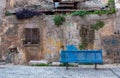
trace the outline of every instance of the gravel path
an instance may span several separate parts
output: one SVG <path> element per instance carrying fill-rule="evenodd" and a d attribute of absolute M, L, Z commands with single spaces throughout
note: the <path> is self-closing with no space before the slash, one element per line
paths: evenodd
<path fill-rule="evenodd" d="M 39 67 L 23 66 L 1 66 L 0 69 L 0 78 L 120 78 L 120 67 L 118 66 L 119 67 L 103 68 L 98 69 L 100 70 L 96 70 L 93 68 L 89 68 L 89 66 L 85 67 L 70 67 L 69 70 L 66 70 L 65 67 Z"/>

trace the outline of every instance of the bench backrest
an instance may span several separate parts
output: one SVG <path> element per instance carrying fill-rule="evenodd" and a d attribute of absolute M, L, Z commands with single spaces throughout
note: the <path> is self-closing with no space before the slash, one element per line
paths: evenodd
<path fill-rule="evenodd" d="M 78 51 L 77 47 L 74 45 L 67 45 L 66 48 L 67 50 L 72 51 Z"/>
<path fill-rule="evenodd" d="M 60 58 L 61 56 L 60 61 L 60 62 L 65 63 L 91 63 L 102 64 L 103 63 L 102 54 L 102 50 L 84 50 L 74 51 L 62 50 L 61 53 Z"/>

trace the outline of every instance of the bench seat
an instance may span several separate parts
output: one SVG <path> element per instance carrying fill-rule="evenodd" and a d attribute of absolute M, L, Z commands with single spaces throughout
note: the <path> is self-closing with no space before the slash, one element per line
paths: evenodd
<path fill-rule="evenodd" d="M 63 63 L 81 63 L 85 64 L 86 62 L 86 64 L 90 63 L 91 64 L 95 64 L 95 70 L 97 66 L 97 64 L 102 64 L 103 63 L 102 54 L 102 50 L 82 50 L 74 51 L 70 50 L 72 51 L 68 50 L 62 50 L 61 53 L 60 58 L 60 62 Z"/>

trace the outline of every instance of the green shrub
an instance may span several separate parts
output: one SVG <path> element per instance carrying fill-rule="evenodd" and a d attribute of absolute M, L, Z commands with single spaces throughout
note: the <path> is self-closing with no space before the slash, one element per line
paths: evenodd
<path fill-rule="evenodd" d="M 101 14 L 100 10 L 97 10 L 92 13 L 94 14 Z"/>
<path fill-rule="evenodd" d="M 106 10 L 96 10 L 95 12 L 94 10 L 94 14 L 103 15 L 101 14 L 106 14 Z"/>
<path fill-rule="evenodd" d="M 65 17 L 60 15 L 58 15 L 54 17 L 54 21 L 55 25 L 59 26 L 63 24 L 65 21 Z"/>
<path fill-rule="evenodd" d="M 85 49 L 85 44 L 81 43 L 83 44 L 79 44 L 79 49 L 81 50 Z"/>
<path fill-rule="evenodd" d="M 106 5 L 110 6 L 114 6 L 115 4 L 114 0 L 108 0 L 108 4 Z"/>
<path fill-rule="evenodd" d="M 73 12 L 72 15 L 75 16 L 81 16 L 82 17 L 88 14 L 88 12 L 83 10 L 79 10 L 81 11 Z"/>
<path fill-rule="evenodd" d="M 110 13 L 108 14 L 112 14 L 116 12 L 116 9 L 114 8 L 110 8 Z"/>
<path fill-rule="evenodd" d="M 105 25 L 103 21 L 97 21 L 96 23 L 91 25 L 91 28 L 95 30 L 99 30 L 101 28 L 105 26 L 103 25 Z"/>
<path fill-rule="evenodd" d="M 109 6 L 109 12 L 110 10 L 109 14 L 112 14 L 116 12 L 115 5 L 115 4 L 114 0 L 109 0 L 107 5 Z"/>
<path fill-rule="evenodd" d="M 11 13 L 8 11 L 6 11 L 5 14 L 6 16 L 10 16 L 14 14 L 12 13 Z"/>

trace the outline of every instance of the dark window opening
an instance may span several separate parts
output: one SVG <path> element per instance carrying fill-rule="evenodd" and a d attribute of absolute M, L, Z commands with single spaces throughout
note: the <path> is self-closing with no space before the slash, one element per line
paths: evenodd
<path fill-rule="evenodd" d="M 53 2 L 61 2 L 63 0 L 53 0 Z"/>
<path fill-rule="evenodd" d="M 40 33 L 38 28 L 26 28 L 24 29 L 24 33 L 25 39 L 23 40 L 23 44 L 39 44 L 40 40 Z"/>

